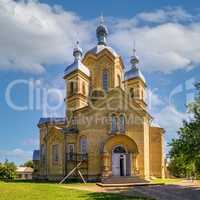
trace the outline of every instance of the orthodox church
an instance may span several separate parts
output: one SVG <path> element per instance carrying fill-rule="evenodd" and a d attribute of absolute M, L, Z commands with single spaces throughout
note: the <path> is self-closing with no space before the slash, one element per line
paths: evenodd
<path fill-rule="evenodd" d="M 97 45 L 84 54 L 78 42 L 73 50 L 74 62 L 66 67 L 63 77 L 66 85 L 66 96 L 65 100 L 66 108 L 66 114 L 65 118 L 41 118 L 38 124 L 40 135 L 40 150 L 34 151 L 35 157 L 34 163 L 38 166 L 34 176 L 51 180 L 62 180 L 63 177 L 70 174 L 69 178 L 83 177 L 88 180 L 100 180 L 104 181 L 112 177 L 139 177 L 148 181 L 152 177 L 164 178 L 164 130 L 161 128 L 152 124 L 153 118 L 148 112 L 145 100 L 146 90 L 147 85 L 144 77 L 139 68 L 139 59 L 134 48 L 133 54 L 130 59 L 130 65 L 125 67 L 121 56 L 107 43 L 108 30 L 102 20 L 96 29 Z M 128 67 L 130 69 L 125 71 Z"/>

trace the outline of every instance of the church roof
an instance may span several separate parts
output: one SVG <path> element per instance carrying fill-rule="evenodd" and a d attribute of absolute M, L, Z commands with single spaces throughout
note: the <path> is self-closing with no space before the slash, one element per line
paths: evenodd
<path fill-rule="evenodd" d="M 93 48 L 86 53 L 88 53 L 97 54 L 104 50 L 105 49 L 106 49 L 111 53 L 113 53 L 111 54 L 115 57 L 119 57 L 119 56 L 116 52 L 112 47 L 100 44 L 101 45 L 97 45 Z"/>
<path fill-rule="evenodd" d="M 135 78 L 141 78 L 145 84 L 146 82 L 146 81 L 142 73 L 138 67 L 134 67 L 129 70 L 125 72 L 125 80 L 129 80 Z"/>
<path fill-rule="evenodd" d="M 41 125 L 47 123 L 65 123 L 66 122 L 66 118 L 64 118 L 52 117 L 53 118 L 50 117 L 46 118 L 40 118 L 38 125 Z"/>
<path fill-rule="evenodd" d="M 88 68 L 80 61 L 82 60 L 74 60 L 74 62 L 66 68 L 64 72 L 64 76 L 69 74 L 77 70 L 79 70 L 85 74 L 89 77 L 90 76 L 90 72 Z"/>
<path fill-rule="evenodd" d="M 129 80 L 135 78 L 140 78 L 145 84 L 146 82 L 146 81 L 142 73 L 138 67 L 139 66 L 137 66 L 139 62 L 139 58 L 136 54 L 136 50 L 134 46 L 133 53 L 133 55 L 132 55 L 130 60 L 131 68 L 130 70 L 126 71 L 124 76 L 125 78 L 125 80 Z M 134 45 L 135 47 L 135 44 Z"/>
<path fill-rule="evenodd" d="M 64 128 L 62 129 L 62 133 L 67 134 L 75 134 L 79 133 L 79 129 L 74 127 L 75 128 L 71 127 L 73 128 Z"/>
<path fill-rule="evenodd" d="M 64 72 L 64 76 L 68 75 L 73 72 L 77 70 L 79 70 L 85 74 L 89 77 L 90 76 L 90 72 L 88 68 L 83 64 L 81 60 L 82 60 L 82 50 L 79 45 L 79 42 L 77 41 L 76 45 L 73 51 L 74 61 L 73 63 L 66 68 Z"/>
<path fill-rule="evenodd" d="M 17 167 L 16 172 L 19 173 L 33 173 L 34 169 L 33 171 L 33 168 L 29 167 Z"/>

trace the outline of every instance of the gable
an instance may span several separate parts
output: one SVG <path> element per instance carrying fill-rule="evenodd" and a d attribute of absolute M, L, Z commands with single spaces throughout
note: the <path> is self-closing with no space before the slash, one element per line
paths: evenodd
<path fill-rule="evenodd" d="M 101 113 L 107 113 L 107 114 L 115 112 L 127 113 L 128 114 L 130 113 L 136 116 L 143 117 L 147 117 L 149 120 L 152 119 L 151 115 L 145 110 L 136 102 L 134 101 L 130 102 L 128 98 L 128 95 L 122 89 L 116 88 L 114 89 L 112 89 L 107 95 L 107 96 L 100 99 L 95 102 L 93 102 L 93 105 L 90 105 L 82 109 L 75 111 L 76 114 L 80 113 L 90 115 Z"/>
<path fill-rule="evenodd" d="M 108 62 L 114 63 L 119 60 L 120 65 L 121 65 L 123 69 L 124 67 L 124 66 L 123 62 L 121 58 L 121 56 L 117 56 L 110 51 L 106 48 L 104 49 L 97 53 L 97 54 L 90 51 L 89 51 L 85 54 L 83 59 L 82 61 L 86 66 L 92 64 L 96 63 L 98 61 L 99 63 L 101 59 L 107 59 Z"/>
<path fill-rule="evenodd" d="M 49 143 L 51 144 L 57 142 L 57 143 L 61 143 L 63 140 L 64 136 L 65 135 L 61 134 L 61 129 L 63 129 L 55 126 L 54 126 L 50 128 L 48 135 L 46 138 L 48 142 Z"/>

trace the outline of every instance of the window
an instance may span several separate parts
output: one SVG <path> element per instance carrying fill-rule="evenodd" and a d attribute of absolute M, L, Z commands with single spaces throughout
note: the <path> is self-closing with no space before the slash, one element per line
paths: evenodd
<path fill-rule="evenodd" d="M 43 143 L 41 146 L 40 152 L 41 150 L 41 159 L 44 165 L 45 163 L 45 147 Z"/>
<path fill-rule="evenodd" d="M 56 144 L 52 146 L 52 157 L 53 163 L 57 163 L 59 160 L 59 146 L 60 145 Z"/>
<path fill-rule="evenodd" d="M 68 144 L 68 153 L 74 153 L 74 144 Z"/>
<path fill-rule="evenodd" d="M 130 94 L 131 98 L 134 98 L 134 89 L 132 88 L 130 88 Z"/>
<path fill-rule="evenodd" d="M 111 123 L 111 132 L 114 133 L 117 131 L 117 118 L 113 113 Z"/>
<path fill-rule="evenodd" d="M 140 89 L 138 84 L 137 87 L 135 90 L 135 98 L 139 99 L 140 97 Z"/>
<path fill-rule="evenodd" d="M 125 117 L 122 113 L 119 118 L 119 128 L 121 133 L 125 132 Z"/>
<path fill-rule="evenodd" d="M 73 80 L 69 82 L 69 95 L 74 95 L 77 91 L 77 82 L 74 80 Z"/>
<path fill-rule="evenodd" d="M 86 83 L 82 82 L 82 91 L 83 95 L 86 95 L 86 91 L 85 84 Z"/>
<path fill-rule="evenodd" d="M 70 82 L 70 95 L 72 95 L 74 91 L 74 86 L 73 82 Z"/>
<path fill-rule="evenodd" d="M 109 79 L 108 70 L 104 70 L 103 73 L 102 81 L 103 85 L 103 89 L 106 91 L 108 91 L 109 87 Z"/>
<path fill-rule="evenodd" d="M 86 137 L 81 137 L 80 142 L 80 150 L 81 154 L 87 154 L 87 141 Z"/>
<path fill-rule="evenodd" d="M 74 149 L 74 147 L 75 149 L 74 144 L 68 144 L 67 149 L 68 156 L 68 160 L 72 160 L 76 159 L 72 156 L 74 156 L 74 151 L 75 153 Z"/>
<path fill-rule="evenodd" d="M 45 131 L 45 135 L 48 135 L 48 125 L 46 125 Z"/>
<path fill-rule="evenodd" d="M 72 128 L 76 128 L 77 126 L 77 117 L 73 116 L 71 120 L 71 126 Z"/>
<path fill-rule="evenodd" d="M 80 139 L 80 146 L 81 158 L 82 162 L 83 160 L 87 160 L 87 138 L 84 136 L 83 135 Z"/>
<path fill-rule="evenodd" d="M 120 75 L 117 76 L 118 82 L 118 87 L 121 87 L 121 80 Z"/>
<path fill-rule="evenodd" d="M 126 153 L 126 149 L 125 151 L 124 147 L 120 146 L 117 146 L 113 151 L 113 153 Z"/>
<path fill-rule="evenodd" d="M 142 89 L 141 92 L 142 100 L 145 100 L 144 91 Z"/>

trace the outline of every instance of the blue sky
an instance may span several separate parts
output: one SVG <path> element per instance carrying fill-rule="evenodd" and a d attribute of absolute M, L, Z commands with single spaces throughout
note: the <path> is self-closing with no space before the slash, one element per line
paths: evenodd
<path fill-rule="evenodd" d="M 79 1 L 49 0 L 39 1 L 16 1 L 0 0 L 0 25 L 2 30 L 0 34 L 0 109 L 1 113 L 0 118 L 1 123 L 0 160 L 7 158 L 19 164 L 31 158 L 32 150 L 38 147 L 38 133 L 37 122 L 41 116 L 64 116 L 63 102 L 56 110 L 44 107 L 46 102 L 50 105 L 57 105 L 59 95 L 54 92 L 48 95 L 48 100 L 43 98 L 38 101 L 42 108 L 36 107 L 37 92 L 40 91 L 44 98 L 46 90 L 58 89 L 64 97 L 64 83 L 62 77 L 65 67 L 73 61 L 72 51 L 75 41 L 79 39 L 84 52 L 96 45 L 95 30 L 99 20 L 99 16 L 102 11 L 109 30 L 108 43 L 121 55 L 128 69 L 129 59 L 132 51 L 133 41 L 136 40 L 137 53 L 140 58 L 140 67 L 146 78 L 150 96 L 150 111 L 158 124 L 166 129 L 166 144 L 174 136 L 183 119 L 189 117 L 184 106 L 193 99 L 194 93 L 193 83 L 200 79 L 200 31 L 199 18 L 200 4 L 195 0 L 172 0 L 136 1 L 132 0 L 116 1 L 112 0 L 108 1 Z M 22 111 L 11 108 L 8 96 L 18 106 L 30 105 Z M 28 87 L 32 87 L 33 83 L 33 106 L 31 102 Z M 14 85 L 9 94 L 9 86 L 18 79 L 18 84 Z"/>

